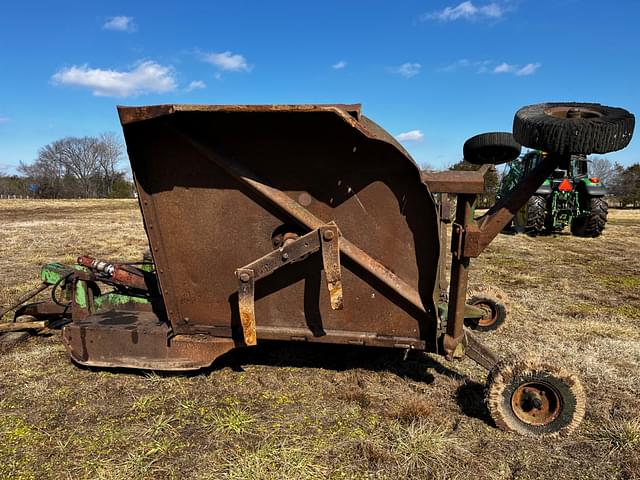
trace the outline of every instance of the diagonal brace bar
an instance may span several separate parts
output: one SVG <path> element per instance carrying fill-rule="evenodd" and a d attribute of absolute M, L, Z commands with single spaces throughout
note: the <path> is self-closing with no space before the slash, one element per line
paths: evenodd
<path fill-rule="evenodd" d="M 309 229 L 317 229 L 327 223 L 314 215 L 283 192 L 266 184 L 244 166 L 230 158 L 213 151 L 210 147 L 195 140 L 170 124 L 166 126 L 207 158 L 232 176 L 246 185 Z M 395 292 L 420 311 L 427 312 L 418 291 L 386 267 L 377 261 L 342 235 L 339 244 L 340 251 L 355 263 Z"/>

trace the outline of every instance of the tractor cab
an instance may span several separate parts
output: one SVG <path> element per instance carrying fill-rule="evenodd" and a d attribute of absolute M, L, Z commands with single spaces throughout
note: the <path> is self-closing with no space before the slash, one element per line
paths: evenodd
<path fill-rule="evenodd" d="M 573 155 L 573 177 L 580 178 L 588 176 L 588 161 L 585 155 Z"/>

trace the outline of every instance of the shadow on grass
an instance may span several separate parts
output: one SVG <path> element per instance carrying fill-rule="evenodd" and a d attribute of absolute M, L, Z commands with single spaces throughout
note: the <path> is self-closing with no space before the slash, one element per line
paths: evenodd
<path fill-rule="evenodd" d="M 338 345 L 306 344 L 274 341 L 263 343 L 256 347 L 233 350 L 216 361 L 207 374 L 221 368 L 230 368 L 236 371 L 243 371 L 243 365 L 259 365 L 301 368 L 317 368 L 338 371 L 361 369 L 378 372 L 389 372 L 407 380 L 429 384 L 433 383 L 435 378 L 432 372 L 462 382 L 455 392 L 455 399 L 462 412 L 467 416 L 479 419 L 489 425 L 495 426 L 484 401 L 485 385 L 478 382 L 447 367 L 434 358 L 419 352 L 412 352 L 405 360 L 404 352 L 391 349 Z"/>
<path fill-rule="evenodd" d="M 431 383 L 435 380 L 430 370 L 457 380 L 463 380 L 467 378 L 421 352 L 411 351 L 405 359 L 405 351 L 383 348 L 328 344 L 317 344 L 271 341 L 263 341 L 258 346 L 247 348 L 236 348 L 216 359 L 210 367 L 194 371 L 160 371 L 115 367 L 114 368 L 85 366 L 71 360 L 77 367 L 89 371 L 105 371 L 140 376 L 154 375 L 162 377 L 209 375 L 226 367 L 238 372 L 244 371 L 243 365 L 258 365 L 278 367 L 312 368 L 341 371 L 361 369 L 378 372 L 390 372 L 402 378 L 418 382 Z"/>
<path fill-rule="evenodd" d="M 461 410 L 465 415 L 479 419 L 490 425 L 494 424 L 484 403 L 484 385 L 479 383 L 464 375 L 449 368 L 435 358 L 420 352 L 412 352 L 405 358 L 405 351 L 383 348 L 328 344 L 314 344 L 270 341 L 266 341 L 257 346 L 249 348 L 237 348 L 218 358 L 211 367 L 196 371 L 180 372 L 147 371 L 121 368 L 102 368 L 78 366 L 89 371 L 107 371 L 139 376 L 153 375 L 163 377 L 212 375 L 217 371 L 227 368 L 241 373 L 246 365 L 257 365 L 279 367 L 308 368 L 341 371 L 360 369 L 376 372 L 388 372 L 408 381 L 432 384 L 435 379 L 434 372 L 463 383 L 456 391 L 455 398 Z"/>
<path fill-rule="evenodd" d="M 405 358 L 404 351 L 383 348 L 322 344 L 309 344 L 271 341 L 262 343 L 256 347 L 234 350 L 219 358 L 209 371 L 227 367 L 237 371 L 243 371 L 243 365 L 258 365 L 279 367 L 314 368 L 338 371 L 361 369 L 378 372 L 390 372 L 404 379 L 432 384 L 434 377 L 428 370 L 457 378 L 459 374 L 447 368 L 431 358 L 413 351 Z"/>
<path fill-rule="evenodd" d="M 479 419 L 491 426 L 496 426 L 484 401 L 485 393 L 485 385 L 471 380 L 467 380 L 457 389 L 455 394 L 456 400 L 462 412 L 467 416 Z"/>

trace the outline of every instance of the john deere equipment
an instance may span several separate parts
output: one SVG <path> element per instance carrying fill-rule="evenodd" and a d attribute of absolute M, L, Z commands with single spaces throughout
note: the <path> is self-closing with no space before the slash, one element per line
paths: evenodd
<path fill-rule="evenodd" d="M 386 131 L 362 114 L 360 105 L 167 105 L 119 108 L 153 261 L 143 265 L 107 262 L 83 255 L 72 268 L 54 264 L 44 268 L 40 290 L 52 285 L 52 301 L 21 306 L 15 319 L 66 319 L 61 338 L 71 358 L 80 365 L 186 371 L 206 367 L 228 351 L 272 340 L 312 343 L 320 342 L 440 353 L 450 359 L 470 358 L 489 371 L 486 397 L 489 410 L 499 428 L 534 436 L 555 436 L 571 432 L 584 416 L 586 398 L 578 378 L 547 358 L 520 356 L 501 358 L 464 326 L 467 319 L 492 321 L 493 309 L 481 299 L 466 300 L 470 261 L 479 256 L 547 177 L 574 154 L 619 150 L 630 142 L 635 117 L 626 111 L 591 104 L 544 104 L 519 110 L 514 121 L 514 136 L 519 144 L 500 145 L 501 133 L 481 137 L 464 151 L 468 161 L 482 164 L 508 162 L 520 155 L 520 144 L 550 152 L 481 218 L 474 218 L 476 196 L 485 190 L 482 172 L 448 172 L 422 175 L 411 157 Z M 448 285 L 444 274 L 446 255 L 445 217 L 432 193 L 457 194 L 456 211 L 451 226 L 451 273 Z M 17 307 L 28 299 L 28 294 L 11 306 Z M 586 120 L 598 115 L 598 125 Z"/>
<path fill-rule="evenodd" d="M 585 237 L 598 237 L 606 226 L 608 205 L 604 197 L 607 192 L 602 180 L 588 173 L 588 161 L 585 155 L 571 155 L 546 179 L 522 209 L 515 215 L 512 223 L 509 227 L 512 231 L 525 232 L 532 236 L 547 233 L 559 232 L 569 225 L 573 235 Z M 499 189 L 499 196 L 504 197 L 532 170 L 545 160 L 546 153 L 536 150 L 527 153 L 520 158 L 509 163 L 506 168 Z"/>

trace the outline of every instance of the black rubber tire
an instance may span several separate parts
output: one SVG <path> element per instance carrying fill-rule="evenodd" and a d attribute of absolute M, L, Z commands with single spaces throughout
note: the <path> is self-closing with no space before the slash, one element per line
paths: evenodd
<path fill-rule="evenodd" d="M 503 324 L 507 317 L 507 309 L 505 305 L 492 296 L 478 295 L 470 298 L 467 303 L 474 306 L 479 307 L 486 311 L 488 313 L 483 318 L 476 321 L 465 321 L 465 325 L 466 325 L 473 330 L 483 332 L 496 330 L 498 328 Z"/>
<path fill-rule="evenodd" d="M 545 224 L 547 213 L 547 202 L 545 198 L 540 196 L 534 195 L 528 200 L 526 214 L 526 219 L 525 232 L 531 236 L 536 236 L 542 234 L 545 230 Z"/>
<path fill-rule="evenodd" d="M 521 145 L 516 141 L 511 133 L 507 132 L 493 132 L 477 135 L 472 137 L 466 141 L 463 147 L 463 152 L 464 158 L 467 162 L 478 165 L 489 164 L 501 164 L 509 162 L 516 159 L 520 155 L 521 149 Z"/>
<path fill-rule="evenodd" d="M 492 368 L 487 378 L 486 391 L 486 403 L 493 420 L 500 429 L 534 437 L 557 437 L 570 434 L 578 427 L 584 417 L 586 402 L 584 391 L 580 381 L 573 373 L 567 371 L 551 360 L 534 357 L 516 357 L 501 361 Z M 543 411 L 538 419 L 534 419 L 535 415 L 527 417 L 535 407 L 527 409 L 526 405 L 516 402 L 516 391 L 528 385 L 542 385 L 558 400 L 553 403 L 556 414 L 545 419 Z"/>
<path fill-rule="evenodd" d="M 513 135 L 518 142 L 525 146 L 556 154 L 579 154 L 606 153 L 622 149 L 628 145 L 632 137 L 635 123 L 634 115 L 621 108 L 609 107 L 594 103 L 545 103 L 523 107 L 515 114 L 513 126 Z"/>
<path fill-rule="evenodd" d="M 602 197 L 591 197 L 589 200 L 590 215 L 576 218 L 571 225 L 571 231 L 573 235 L 583 237 L 590 237 L 594 238 L 600 236 L 606 225 L 608 214 L 608 204 Z"/>

